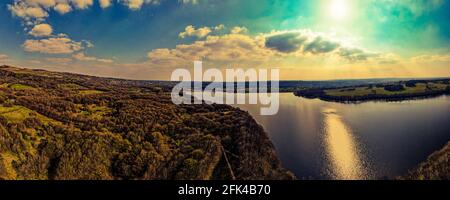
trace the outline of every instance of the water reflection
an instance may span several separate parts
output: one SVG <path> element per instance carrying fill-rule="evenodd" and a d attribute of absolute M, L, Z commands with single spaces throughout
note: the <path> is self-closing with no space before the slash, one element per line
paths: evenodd
<path fill-rule="evenodd" d="M 368 102 L 357 104 L 345 104 L 297 97 L 290 93 L 282 93 L 280 97 L 280 108 L 277 115 L 269 116 L 260 115 L 261 105 L 234 105 L 244 110 L 249 111 L 256 120 L 264 127 L 275 146 L 278 156 L 282 162 L 283 166 L 295 173 L 300 179 L 350 179 L 371 179 L 392 178 L 402 175 L 422 162 L 433 152 L 441 148 L 450 140 L 450 100 L 449 96 L 426 99 L 397 102 Z M 333 108 L 332 112 L 323 112 L 327 108 Z"/>
<path fill-rule="evenodd" d="M 325 140 L 324 140 L 326 152 L 325 153 L 327 156 L 329 161 L 331 177 L 338 179 L 349 179 L 354 180 L 361 179 L 365 179 L 366 177 L 361 158 L 360 153 L 361 152 L 358 147 L 350 129 L 346 125 L 338 114 L 337 114 L 335 109 L 327 108 L 323 109 L 324 118 Z"/>

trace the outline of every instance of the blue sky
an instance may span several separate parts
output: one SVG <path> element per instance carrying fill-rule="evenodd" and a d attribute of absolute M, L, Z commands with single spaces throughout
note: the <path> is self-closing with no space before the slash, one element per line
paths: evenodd
<path fill-rule="evenodd" d="M 347 78 L 412 77 L 423 77 L 450 76 L 450 2 L 443 0 L 367 0 L 363 1 L 351 0 L 248 0 L 244 1 L 238 0 L 8 0 L 0 2 L 0 63 L 35 68 L 136 79 L 169 79 L 171 71 L 177 68 L 191 68 L 193 60 L 203 60 L 208 67 L 228 68 L 235 67 L 281 68 L 281 79 L 324 79 Z M 292 51 L 279 51 L 284 47 L 291 47 Z"/>

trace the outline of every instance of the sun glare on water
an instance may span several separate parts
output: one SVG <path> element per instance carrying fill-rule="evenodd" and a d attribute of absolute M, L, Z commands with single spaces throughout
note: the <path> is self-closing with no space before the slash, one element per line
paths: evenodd
<path fill-rule="evenodd" d="M 354 137 L 352 132 L 342 119 L 340 115 L 338 115 L 335 109 L 325 109 L 323 110 L 325 126 L 325 141 L 326 153 L 330 162 L 330 175 L 335 179 L 353 180 L 362 179 L 368 179 L 368 170 L 363 165 L 362 155 L 360 155 L 361 151 Z"/>

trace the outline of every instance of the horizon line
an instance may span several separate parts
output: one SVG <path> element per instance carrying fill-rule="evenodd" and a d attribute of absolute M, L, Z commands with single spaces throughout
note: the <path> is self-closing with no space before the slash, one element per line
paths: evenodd
<path fill-rule="evenodd" d="M 423 77 L 385 77 L 379 78 L 381 77 L 365 78 L 353 78 L 331 79 L 313 79 L 309 80 L 301 79 L 293 79 L 277 80 L 280 82 L 298 81 L 309 82 L 317 82 L 340 81 L 347 81 L 366 80 L 370 80 L 393 79 L 406 79 L 410 80 L 429 79 L 450 79 L 450 76 L 439 76 L 433 77 L 429 76 L 425 76 Z M 19 66 L 14 66 L 6 64 L 2 64 L 1 63 L 0 68 L 7 67 L 27 69 L 34 70 L 41 70 L 50 72 L 65 73 L 73 74 L 78 75 L 90 76 L 94 77 L 112 79 L 116 79 L 132 81 L 144 81 L 167 82 L 183 82 L 181 81 L 175 81 L 156 79 L 136 79 L 119 77 L 107 76 L 87 74 L 82 73 L 78 72 L 62 71 L 57 71 L 40 68 L 34 68 Z M 259 80 L 257 81 L 244 81 L 247 82 L 259 82 Z M 204 82 L 213 82 L 211 81 L 201 81 Z M 189 81 L 192 82 L 200 82 L 198 81 Z M 226 81 L 225 81 L 221 83 L 226 83 Z M 273 81 L 271 80 L 266 80 L 269 81 Z"/>

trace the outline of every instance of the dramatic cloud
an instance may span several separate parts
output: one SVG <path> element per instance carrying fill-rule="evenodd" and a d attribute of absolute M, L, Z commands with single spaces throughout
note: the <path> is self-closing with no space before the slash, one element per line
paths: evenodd
<path fill-rule="evenodd" d="M 210 28 L 208 27 L 204 27 L 197 29 L 194 26 L 190 25 L 186 27 L 184 32 L 181 32 L 179 35 L 180 38 L 190 37 L 194 36 L 198 38 L 203 38 L 207 36 L 208 34 L 212 32 Z"/>
<path fill-rule="evenodd" d="M 51 35 L 53 31 L 52 27 L 48 24 L 39 24 L 35 26 L 34 27 L 29 33 L 29 34 L 35 36 L 35 37 L 39 37 L 50 36 Z"/>
<path fill-rule="evenodd" d="M 173 49 L 156 49 L 148 53 L 148 56 L 152 64 L 166 64 L 171 65 L 189 63 L 195 60 L 202 60 L 223 62 L 236 61 L 236 62 L 243 61 L 263 61 L 268 59 L 272 56 L 274 52 L 264 47 L 264 38 L 260 37 L 255 37 L 239 34 L 228 34 L 230 35 L 216 36 L 209 36 L 203 41 L 197 41 L 192 44 L 182 45 L 178 45 Z"/>
<path fill-rule="evenodd" d="M 70 39 L 71 38 L 63 37 L 58 37 L 54 38 L 51 38 L 38 40 L 34 40 L 30 39 L 25 41 L 23 45 L 24 50 L 28 52 L 35 52 L 49 54 L 68 54 L 76 52 L 81 50 L 84 49 L 82 42 L 75 42 Z"/>
<path fill-rule="evenodd" d="M 296 55 L 305 55 L 310 54 L 314 55 L 325 54 L 332 54 L 350 62 L 355 62 L 372 61 L 377 60 L 377 62 L 391 63 L 394 62 L 393 56 L 377 53 L 367 51 L 361 48 L 351 47 L 347 46 L 336 40 L 329 39 L 331 38 L 322 33 L 315 33 L 308 30 L 296 30 L 298 31 L 278 32 L 268 34 L 265 39 L 265 47 L 282 53 Z"/>
<path fill-rule="evenodd" d="M 318 33 L 313 33 L 309 31 L 303 30 L 298 31 L 284 32 L 272 34 L 266 37 L 265 47 L 276 50 L 283 53 L 289 53 L 296 52 L 300 51 L 304 53 L 310 53 L 314 54 L 327 53 L 331 52 L 337 49 L 340 45 L 339 43 L 326 39 Z"/>
<path fill-rule="evenodd" d="M 201 60 L 216 63 L 231 64 L 229 63 L 252 64 L 259 64 L 271 62 L 275 63 L 288 60 L 295 61 L 304 60 L 308 57 L 326 55 L 335 59 L 341 59 L 351 63 L 358 62 L 390 63 L 394 62 L 393 57 L 388 55 L 369 52 L 359 48 L 347 47 L 339 42 L 328 38 L 322 33 L 317 33 L 307 30 L 297 30 L 295 31 L 273 32 L 266 34 L 260 34 L 255 36 L 251 36 L 246 34 L 233 34 L 233 33 L 221 35 L 207 35 L 204 40 L 195 41 L 194 43 L 178 45 L 173 49 L 156 49 L 148 53 L 149 60 L 150 64 L 157 66 L 183 66 L 190 63 L 195 60 Z"/>
<path fill-rule="evenodd" d="M 276 50 L 285 53 L 289 53 L 294 52 L 300 50 L 301 47 L 307 39 L 307 37 L 302 35 L 298 33 L 291 33 L 287 33 L 279 34 L 267 37 L 265 42 L 265 46 L 268 48 Z"/>
<path fill-rule="evenodd" d="M 340 50 L 339 48 L 338 54 L 342 57 L 350 61 L 355 61 L 353 62 L 362 61 L 368 60 L 368 58 L 375 57 L 379 56 L 379 54 L 366 52 L 366 51 L 356 48 L 341 48 Z"/>
<path fill-rule="evenodd" d="M 311 42 L 305 45 L 304 50 L 304 52 L 309 52 L 315 54 L 326 53 L 331 52 L 338 48 L 340 46 L 338 43 L 327 40 L 324 40 L 321 36 L 317 37 Z"/>

